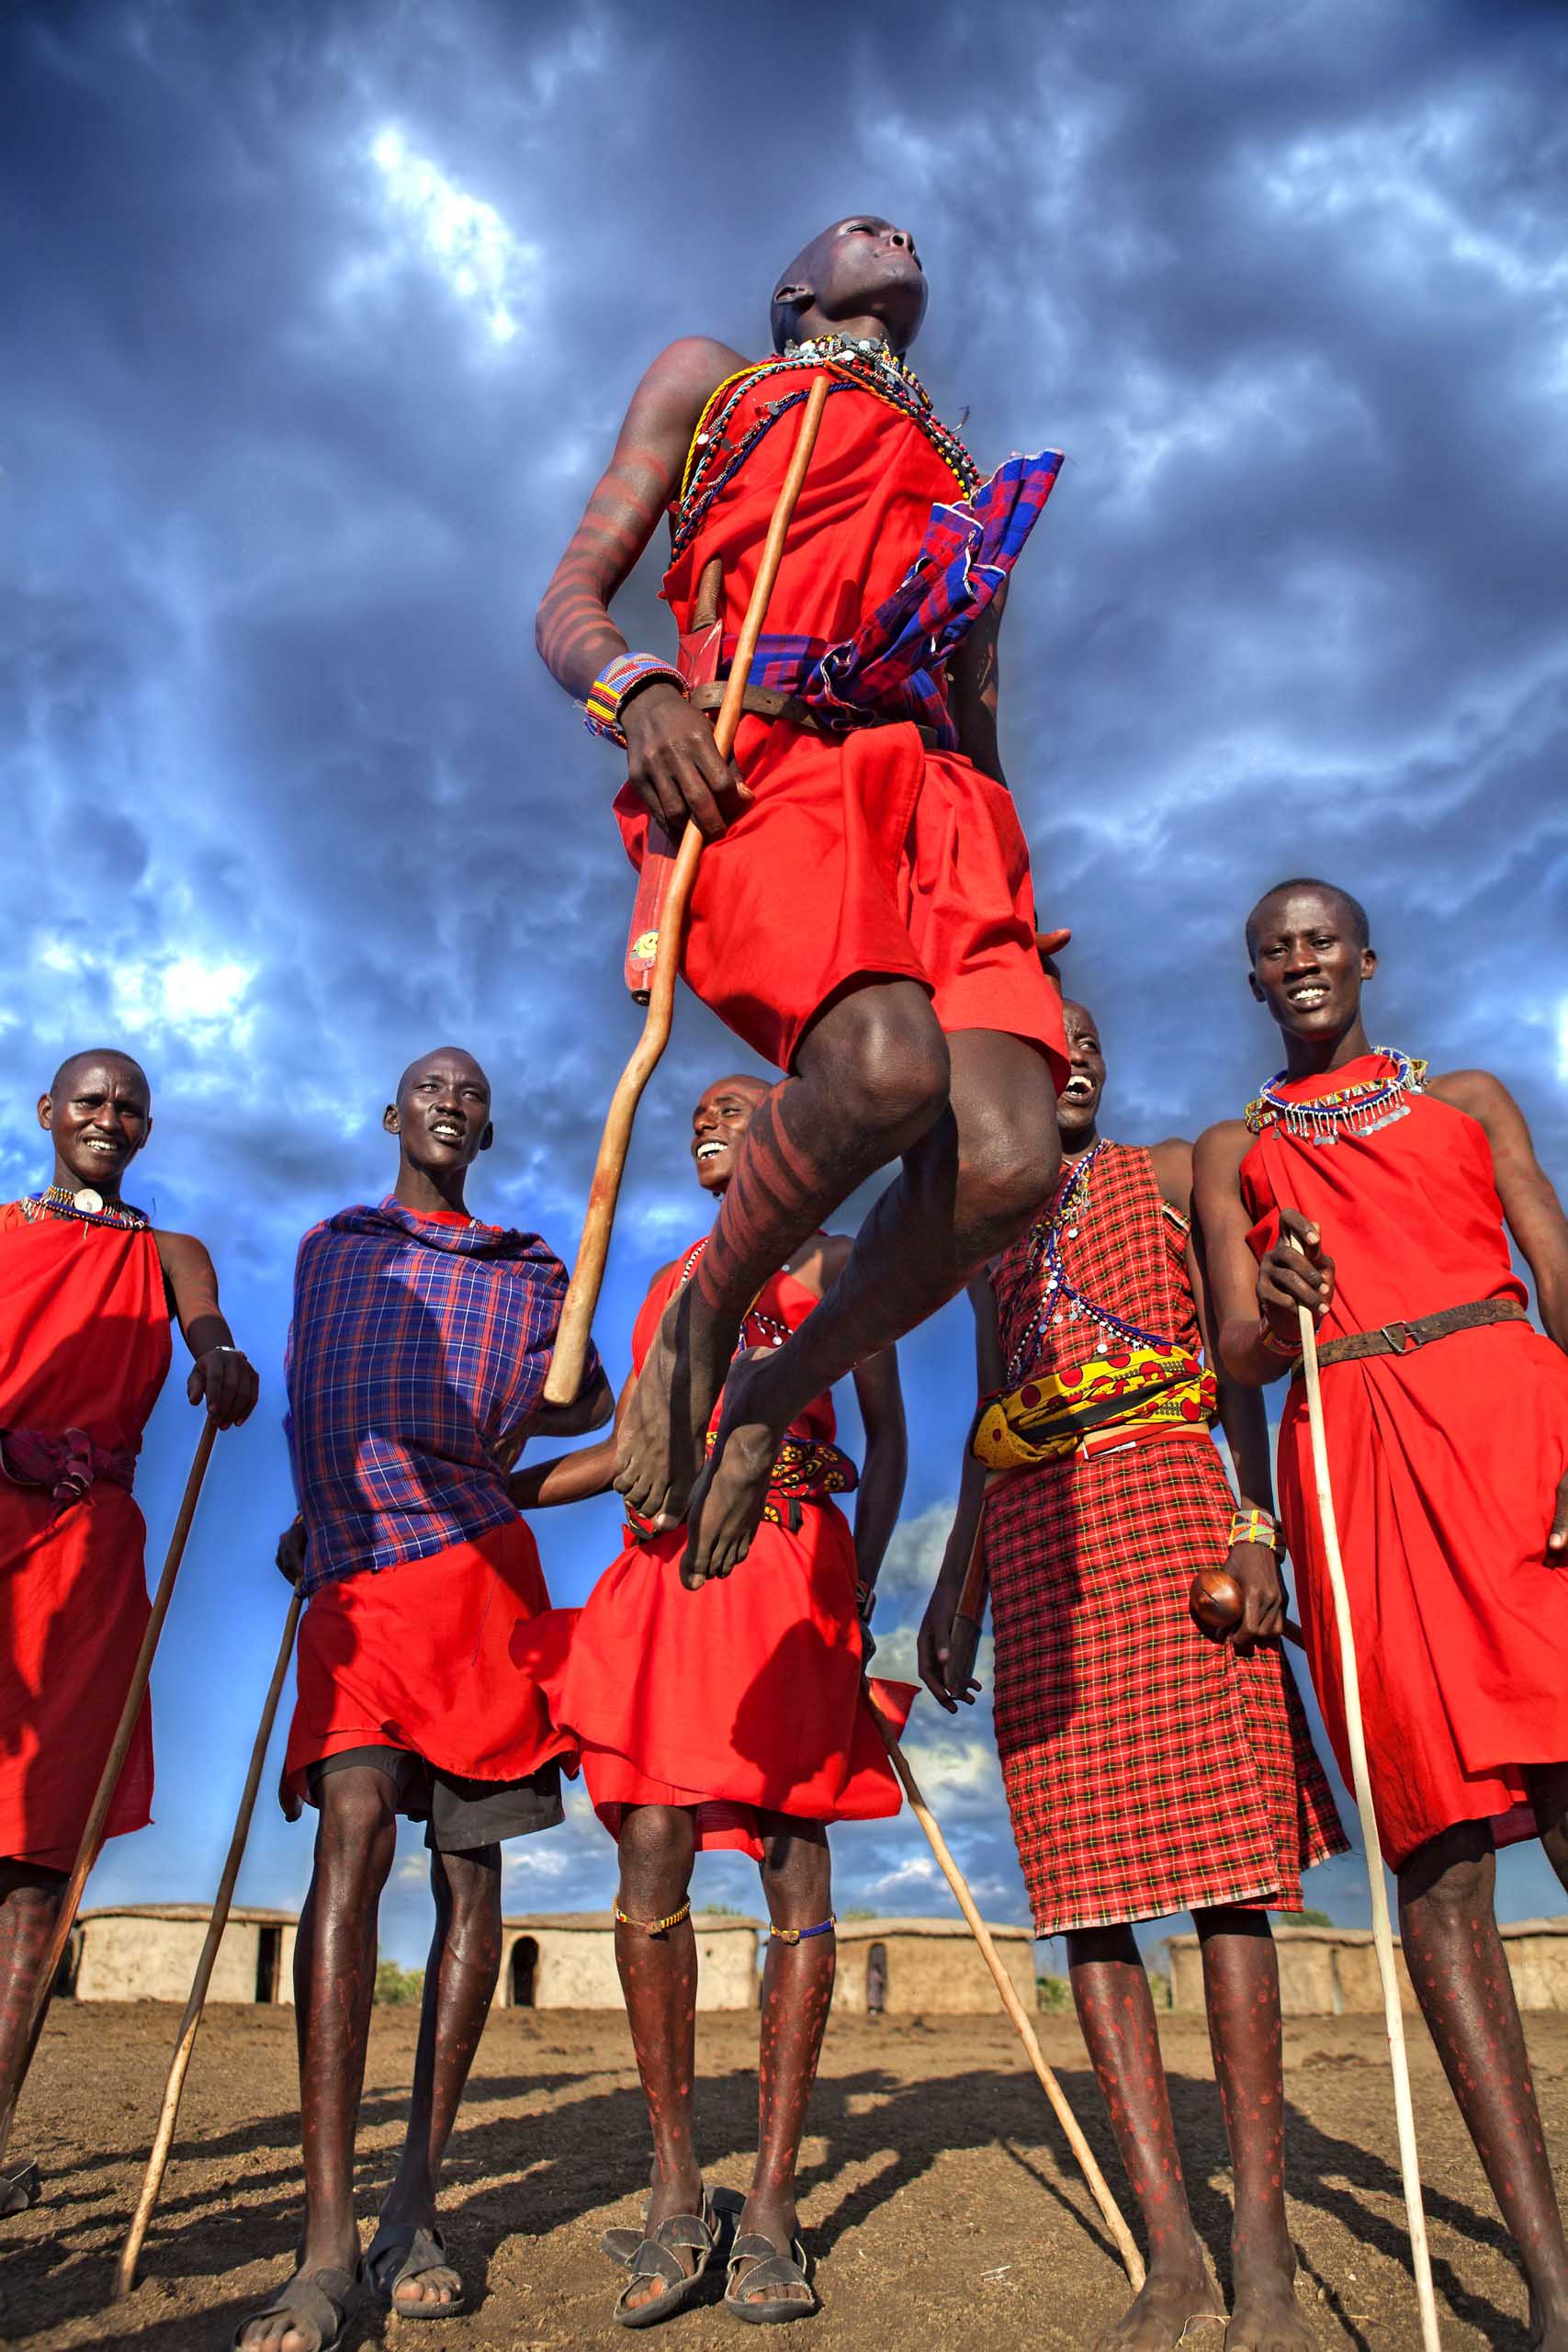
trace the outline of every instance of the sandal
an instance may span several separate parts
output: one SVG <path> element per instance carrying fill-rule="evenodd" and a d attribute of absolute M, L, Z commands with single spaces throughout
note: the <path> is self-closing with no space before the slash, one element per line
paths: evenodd
<path fill-rule="evenodd" d="M 653 2325 L 685 2307 L 694 2297 L 709 2267 L 717 2246 L 721 2225 L 711 2198 L 705 2191 L 703 2214 L 672 2215 L 642 2239 L 630 2258 L 630 2276 L 616 2300 L 613 2316 L 623 2327 L 638 2328 Z M 634 2307 L 627 2301 L 635 2290 L 650 2283 L 659 2283 L 664 2291 Z M 685 2270 L 675 2249 L 682 2247 L 695 2252 L 697 2259 L 690 2273 Z"/>
<path fill-rule="evenodd" d="M 629 2266 L 648 2234 L 645 2216 L 645 2227 L 617 2226 L 605 2229 L 599 2241 L 601 2252 L 619 2267 Z M 728 2241 L 732 2241 L 744 2200 L 738 2191 L 722 2188 L 712 2191 L 708 2200 L 716 2217 L 716 2250 L 723 2256 Z"/>
<path fill-rule="evenodd" d="M 306 2274 L 297 2274 L 265 2303 L 239 2322 L 231 2340 L 233 2352 L 247 2352 L 243 2341 L 246 2331 L 260 2320 L 287 2313 L 295 2332 L 315 2331 L 317 2341 L 311 2352 L 333 2352 L 342 2337 L 359 2279 L 358 2268 L 353 2274 L 333 2267 L 323 2267 Z"/>
<path fill-rule="evenodd" d="M 455 2267 L 447 2258 L 445 2240 L 438 2229 L 402 2223 L 383 2223 L 378 2227 L 365 2257 L 365 2267 L 374 2292 L 399 2318 L 417 2322 L 449 2319 L 465 2310 L 466 2295 Z M 457 2283 L 456 2295 L 445 2302 L 426 2299 L 415 2303 L 397 2300 L 396 2289 L 402 2283 L 420 2278 L 435 2270 L 446 2270 Z M 401 2254 L 402 2259 L 389 2278 L 387 2275 L 391 2256 Z"/>
<path fill-rule="evenodd" d="M 815 2314 L 821 2305 L 809 2285 L 806 2252 L 799 2238 L 793 2240 L 789 2254 L 781 2253 L 767 2237 L 754 2232 L 737 2237 L 729 2256 L 724 2305 L 736 2318 L 749 2324 L 780 2324 Z M 757 2302 L 746 2299 L 760 2289 L 798 2287 L 807 2287 L 807 2296 L 773 2295 Z M 738 2279 L 736 2267 L 743 2262 L 750 2265 Z"/>
<path fill-rule="evenodd" d="M 0 2217 L 7 2217 L 28 2211 L 39 2202 L 41 2196 L 41 2176 L 36 2161 L 28 2160 L 20 2165 L 0 2174 Z"/>

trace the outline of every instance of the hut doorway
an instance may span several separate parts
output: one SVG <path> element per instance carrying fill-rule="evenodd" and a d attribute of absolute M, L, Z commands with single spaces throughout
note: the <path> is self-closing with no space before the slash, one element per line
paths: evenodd
<path fill-rule="evenodd" d="M 509 1979 L 509 2000 L 512 2007 L 531 2008 L 535 2006 L 539 1945 L 535 1937 L 524 1935 L 518 1937 L 512 1949 Z"/>
<path fill-rule="evenodd" d="M 254 1997 L 257 2003 L 276 2004 L 279 1997 L 282 1963 L 283 1928 L 279 1924 L 260 1926 L 257 1940 L 257 1959 Z"/>
<path fill-rule="evenodd" d="M 868 2015 L 881 2016 L 886 2008 L 887 1991 L 887 1960 L 886 1944 L 876 1940 L 869 1946 L 866 1963 L 865 2007 Z"/>

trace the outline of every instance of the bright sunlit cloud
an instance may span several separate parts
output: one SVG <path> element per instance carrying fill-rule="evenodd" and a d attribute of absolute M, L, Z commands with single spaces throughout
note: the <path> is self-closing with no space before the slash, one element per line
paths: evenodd
<path fill-rule="evenodd" d="M 67 941 L 54 940 L 39 948 L 35 960 L 48 971 L 78 983 L 84 1008 L 105 1002 L 117 1028 L 138 1035 L 173 1030 L 192 1042 L 203 1043 L 220 1029 L 229 1043 L 245 1044 L 253 1021 L 244 1001 L 256 974 L 254 967 L 233 961 L 209 961 L 193 954 L 155 954 L 140 958 L 110 958 Z"/>
<path fill-rule="evenodd" d="M 457 296 L 478 311 L 493 344 L 509 344 L 520 330 L 519 311 L 540 261 L 539 248 L 517 240 L 494 207 L 472 196 L 451 181 L 427 158 L 412 153 L 402 130 L 391 124 L 380 129 L 370 145 L 370 158 L 382 175 L 387 201 Z"/>

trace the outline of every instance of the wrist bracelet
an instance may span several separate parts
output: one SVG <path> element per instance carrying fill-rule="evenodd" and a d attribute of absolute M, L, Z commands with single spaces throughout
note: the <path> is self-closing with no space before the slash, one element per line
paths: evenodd
<path fill-rule="evenodd" d="M 1254 1508 L 1245 1511 L 1237 1510 L 1233 1516 L 1228 1542 L 1230 1547 L 1242 1544 L 1259 1544 L 1277 1553 L 1280 1549 L 1278 1525 L 1269 1514 Z"/>
<path fill-rule="evenodd" d="M 864 1580 L 857 1578 L 855 1592 L 856 1611 L 860 1621 L 863 1625 L 870 1625 L 875 1600 L 874 1587 Z"/>
<path fill-rule="evenodd" d="M 626 738 L 619 723 L 620 707 L 636 688 L 658 678 L 666 681 L 686 694 L 686 683 L 676 667 L 661 657 L 630 651 L 608 663 L 591 687 L 585 705 L 585 722 L 590 731 L 626 749 Z"/>
<path fill-rule="evenodd" d="M 1278 1338 L 1268 1319 L 1260 1315 L 1258 1319 L 1261 1342 L 1265 1350 L 1279 1358 L 1293 1364 L 1299 1360 L 1301 1350 Z"/>

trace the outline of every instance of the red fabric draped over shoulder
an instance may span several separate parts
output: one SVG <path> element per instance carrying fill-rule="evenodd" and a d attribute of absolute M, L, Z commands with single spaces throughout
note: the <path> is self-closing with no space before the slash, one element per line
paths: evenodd
<path fill-rule="evenodd" d="M 64 1871 L 71 1867 L 148 1621 L 142 1514 L 130 1491 L 102 1479 L 57 1517 L 50 1493 L 0 1480 L 0 1855 Z M 14 1204 L 0 1210 L 0 1427 L 57 1435 L 79 1428 L 107 1451 L 136 1453 L 171 1362 L 169 1315 L 157 1245 L 151 1233 L 46 1216 L 34 1222 Z M 151 1711 L 144 1703 L 106 1827 L 106 1837 L 132 1831 L 149 1821 L 153 1776 Z"/>

